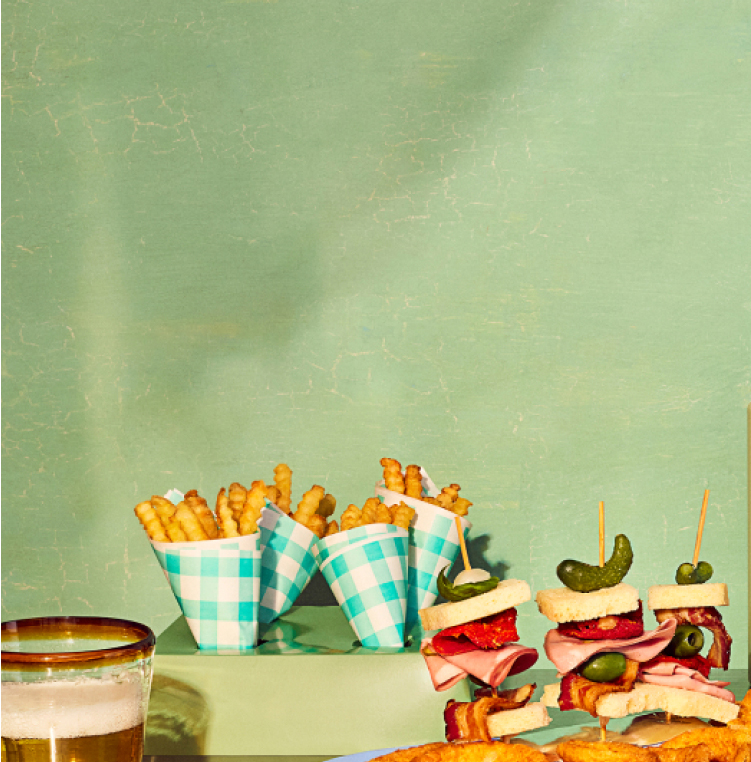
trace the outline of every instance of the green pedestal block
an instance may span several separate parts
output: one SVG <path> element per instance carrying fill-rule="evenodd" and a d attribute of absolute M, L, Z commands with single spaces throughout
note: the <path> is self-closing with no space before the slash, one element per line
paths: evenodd
<path fill-rule="evenodd" d="M 402 650 L 371 650 L 360 647 L 340 607 L 298 606 L 271 625 L 262 628 L 260 645 L 250 652 L 200 652 L 182 616 L 157 638 L 155 673 L 146 730 L 146 755 L 203 755 L 257 757 L 331 757 L 373 750 L 420 744 L 444 739 L 443 710 L 448 699 L 470 700 L 470 683 L 465 680 L 450 691 L 435 693 L 419 649 L 422 632 L 417 628 L 409 633 L 409 644 Z M 550 709 L 551 725 L 523 735 L 524 739 L 543 745 L 586 726 L 597 727 L 597 721 L 584 712 Z M 534 682 L 537 686 L 533 700 L 539 700 L 545 684 L 558 680 L 542 652 L 537 668 L 504 680 L 503 689 Z M 750 687 L 745 669 L 726 672 L 715 671 L 712 678 L 730 680 L 730 688 L 740 700 Z M 633 718 L 610 721 L 609 730 L 624 731 Z"/>
<path fill-rule="evenodd" d="M 294 607 L 283 618 L 261 630 L 262 641 L 256 649 L 246 652 L 210 652 L 198 650 L 183 617 L 175 621 L 157 640 L 154 680 L 148 716 L 145 754 L 150 755 L 341 755 L 366 750 L 423 743 L 444 739 L 443 710 L 448 699 L 469 700 L 468 680 L 447 692 L 435 693 L 419 649 L 421 631 L 409 632 L 410 643 L 402 650 L 371 650 L 360 647 L 340 607 Z"/>

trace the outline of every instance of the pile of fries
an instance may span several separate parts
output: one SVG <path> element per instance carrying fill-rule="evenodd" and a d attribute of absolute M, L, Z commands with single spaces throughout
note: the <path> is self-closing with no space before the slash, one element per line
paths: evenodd
<path fill-rule="evenodd" d="M 390 507 L 381 502 L 376 496 L 367 499 L 361 510 L 356 505 L 350 504 L 341 516 L 341 531 L 344 531 L 369 524 L 379 523 L 392 524 L 408 530 L 410 523 L 415 514 L 415 510 L 403 502 Z"/>
<path fill-rule="evenodd" d="M 399 461 L 392 458 L 381 458 L 380 463 L 383 468 L 383 476 L 385 485 L 388 490 L 432 504 L 461 516 L 467 515 L 471 502 L 465 498 L 459 496 L 460 485 L 454 484 L 444 487 L 436 497 L 423 496 L 421 470 L 419 465 L 408 465 L 404 471 Z"/>
<path fill-rule="evenodd" d="M 378 498 L 369 498 L 361 509 L 351 503 L 341 515 L 341 524 L 332 518 L 336 508 L 337 500 L 320 485 L 314 485 L 304 493 L 296 509 L 292 512 L 291 484 L 292 470 L 285 462 L 274 467 L 274 484 L 267 484 L 262 480 L 253 481 L 248 489 L 237 481 L 219 491 L 214 512 L 209 507 L 207 501 L 194 490 L 187 492 L 182 501 L 176 505 L 166 498 L 156 495 L 136 506 L 135 513 L 151 540 L 166 543 L 191 542 L 238 537 L 252 534 L 258 530 L 258 521 L 267 500 L 320 538 L 368 524 L 377 523 L 394 524 L 407 530 L 416 511 L 403 503 L 387 508 Z"/>
<path fill-rule="evenodd" d="M 291 508 L 291 470 L 287 464 L 281 463 L 274 468 L 274 484 L 267 485 L 263 480 L 253 481 L 248 489 L 238 482 L 233 482 L 228 489 L 220 488 L 213 513 L 206 502 L 195 490 L 188 491 L 181 502 L 175 505 L 166 498 L 156 495 L 136 506 L 135 513 L 151 539 L 160 542 L 180 542 L 230 538 L 252 534 L 258 530 L 257 524 L 267 500 L 275 504 L 289 516 Z M 318 485 L 314 485 L 302 498 L 291 518 L 306 526 L 320 536 L 325 535 L 330 523 L 325 519 L 334 512 L 336 500 Z"/>

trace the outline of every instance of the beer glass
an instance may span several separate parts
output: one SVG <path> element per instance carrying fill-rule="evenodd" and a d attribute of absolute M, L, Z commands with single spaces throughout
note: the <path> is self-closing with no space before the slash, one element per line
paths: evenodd
<path fill-rule="evenodd" d="M 49 617 L 6 622 L 2 624 L 2 682 L 1 686 L 2 762 L 141 762 L 143 753 L 144 727 L 152 676 L 152 660 L 155 644 L 154 633 L 144 625 L 124 620 L 93 617 Z"/>

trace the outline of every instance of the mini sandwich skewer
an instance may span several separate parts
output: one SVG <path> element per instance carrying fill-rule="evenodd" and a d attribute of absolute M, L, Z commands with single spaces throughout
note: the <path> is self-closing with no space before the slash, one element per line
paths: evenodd
<path fill-rule="evenodd" d="M 700 517 L 692 562 L 693 567 L 696 568 L 699 561 L 699 557 L 703 533 L 707 510 L 709 493 L 709 489 L 705 489 Z M 672 718 L 672 714 L 666 711 L 665 714 L 666 720 L 666 724 L 671 724 Z"/>
<path fill-rule="evenodd" d="M 599 501 L 599 566 L 603 567 L 605 563 L 605 547 L 604 543 L 605 539 L 604 516 L 604 501 Z M 599 717 L 600 733 L 600 741 L 606 741 L 606 729 L 609 718 L 605 717 Z"/>
<path fill-rule="evenodd" d="M 454 520 L 456 525 L 458 536 L 461 553 L 464 565 L 466 571 L 469 571 L 471 568 L 462 527 L 461 518 L 457 515 Z M 508 744 L 512 736 L 502 736 L 501 741 Z M 498 693 L 498 687 L 493 689 L 496 694 Z"/>
<path fill-rule="evenodd" d="M 459 545 L 463 561 L 465 571 L 473 571 L 470 562 L 466 546 L 461 520 L 460 516 L 455 516 L 455 523 L 458 535 Z M 521 732 L 525 731 L 521 729 L 508 734 L 504 734 L 498 733 L 497 736 L 503 744 L 508 744 Z M 491 688 L 496 696 L 500 695 L 499 684 Z M 540 725 L 531 726 L 527 729 L 534 727 L 543 726 L 549 722 L 549 718 L 545 715 L 546 721 Z"/>

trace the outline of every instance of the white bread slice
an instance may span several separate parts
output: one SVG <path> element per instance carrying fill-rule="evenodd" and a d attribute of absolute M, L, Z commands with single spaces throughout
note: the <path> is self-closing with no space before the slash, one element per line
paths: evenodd
<path fill-rule="evenodd" d="M 740 705 L 719 698 L 694 691 L 654 684 L 636 683 L 633 691 L 622 693 L 611 693 L 599 699 L 596 704 L 598 715 L 610 718 L 619 718 L 638 713 L 653 711 L 663 711 L 684 717 L 698 717 L 725 723 L 738 717 Z M 560 688 L 560 682 L 545 686 L 541 702 L 547 706 L 557 707 Z"/>
<path fill-rule="evenodd" d="M 504 611 L 531 599 L 530 587 L 526 581 L 510 579 L 501 581 L 495 589 L 488 592 L 463 601 L 442 603 L 419 611 L 423 629 L 427 631 L 438 630 L 466 623 Z"/>
<path fill-rule="evenodd" d="M 729 605 L 728 591 L 726 583 L 680 584 L 650 586 L 648 592 L 648 606 L 651 610 L 709 606 L 713 607 Z"/>
<path fill-rule="evenodd" d="M 541 702 L 529 703 L 522 708 L 500 711 L 487 716 L 487 726 L 489 734 L 492 738 L 514 735 L 547 726 L 551 720 L 545 707 Z"/>
<path fill-rule="evenodd" d="M 614 586 L 587 593 L 576 592 L 564 587 L 537 591 L 536 600 L 540 612 L 553 622 L 562 623 L 573 621 L 585 621 L 611 615 L 626 613 L 637 609 L 639 603 L 638 590 L 624 582 Z"/>

